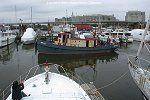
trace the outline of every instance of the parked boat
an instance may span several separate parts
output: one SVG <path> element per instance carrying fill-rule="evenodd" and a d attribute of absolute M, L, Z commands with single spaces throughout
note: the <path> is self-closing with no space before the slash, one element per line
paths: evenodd
<path fill-rule="evenodd" d="M 141 42 L 136 56 L 128 56 L 128 64 L 131 75 L 133 78 L 135 82 L 144 95 L 146 99 L 146 100 L 150 100 L 150 63 L 149 59 L 145 60 L 147 59 L 142 58 L 139 56 L 141 51 L 142 51 L 142 48 L 145 47 L 146 47 L 146 48 L 148 52 L 147 54 L 150 54 L 150 44 L 146 43 L 144 39 L 145 39 L 146 34 L 148 34 L 148 30 L 150 25 L 150 17 L 149 15 L 149 19 L 146 26 L 144 33 L 142 35 Z"/>
<path fill-rule="evenodd" d="M 33 67 L 31 68 L 25 77 L 24 86 L 23 92 L 26 93 L 30 94 L 30 96 L 23 97 L 21 100 L 50 100 L 48 99 L 55 100 L 104 100 L 104 99 L 100 93 L 94 88 L 94 90 L 92 90 L 94 86 L 93 84 L 88 84 L 83 81 L 84 80 L 79 79 L 79 75 L 78 77 L 73 75 L 73 73 L 68 71 L 66 72 L 64 68 L 61 66 L 57 64 L 48 63 L 44 63 Z M 6 99 L 5 96 L 6 91 L 4 92 L 3 90 L 3 100 L 12 100 L 12 92 Z M 27 79 L 29 74 L 34 76 L 28 79 Z M 55 72 L 49 72 L 50 68 L 51 70 L 55 70 Z M 39 72 L 43 72 L 42 73 L 35 75 L 35 74 Z M 72 80 L 75 79 L 76 81 Z M 44 70 L 41 69 L 45 68 L 44 69 Z M 42 71 L 46 70 L 45 71 L 45 72 Z M 22 77 L 24 76 L 19 76 Z M 69 78 L 70 77 L 72 78 Z"/>
<path fill-rule="evenodd" d="M 114 45 L 108 42 L 109 43 L 104 44 L 100 43 L 100 40 L 94 37 L 92 38 L 87 38 L 83 36 L 85 35 L 83 35 L 79 37 L 71 37 L 71 34 L 67 32 L 62 32 L 58 33 L 58 39 L 55 40 L 57 41 L 52 42 L 48 41 L 44 41 L 38 40 L 37 45 L 38 52 L 42 53 L 51 54 L 88 54 L 101 53 L 114 51 L 118 46 L 114 46 Z"/>
<path fill-rule="evenodd" d="M 0 26 L 0 47 L 2 47 L 10 44 L 14 42 L 16 37 L 15 33 L 13 33 L 13 32 L 10 28 L 10 26 Z"/>
<path fill-rule="evenodd" d="M 142 37 L 142 33 L 143 35 L 145 30 L 143 29 L 133 29 L 135 30 L 130 31 L 133 36 L 133 40 L 137 41 L 141 41 Z M 145 41 L 148 42 L 150 42 L 150 33 L 148 32 L 145 37 Z"/>
<path fill-rule="evenodd" d="M 23 44 L 31 44 L 35 43 L 37 35 L 35 31 L 31 28 L 27 28 L 22 37 L 21 38 L 21 42 L 23 42 Z"/>
<path fill-rule="evenodd" d="M 123 29 L 116 29 L 116 30 L 110 33 L 111 37 L 115 38 L 119 38 L 120 40 L 120 42 L 128 43 L 132 43 L 133 41 L 133 37 L 130 32 L 126 31 Z"/>
<path fill-rule="evenodd" d="M 115 38 L 111 36 L 110 36 L 108 32 L 103 32 L 103 33 L 98 35 L 98 36 L 100 39 L 101 40 L 105 42 L 107 42 L 109 38 L 111 41 L 110 42 L 117 45 L 120 43 L 119 37 L 118 39 L 117 37 Z"/>

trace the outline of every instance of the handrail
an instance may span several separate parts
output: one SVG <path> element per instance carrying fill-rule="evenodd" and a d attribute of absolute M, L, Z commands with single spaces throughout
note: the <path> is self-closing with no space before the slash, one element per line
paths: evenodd
<path fill-rule="evenodd" d="M 70 73 L 67 73 L 65 68 L 62 66 L 57 64 L 49 63 L 48 62 L 48 66 L 53 65 L 55 69 L 56 69 L 59 74 L 60 74 L 62 73 L 58 70 L 57 66 L 58 67 L 62 68 L 63 72 L 64 72 L 66 77 L 69 77 L 69 74 L 71 74 L 72 80 L 73 80 L 79 84 L 79 87 L 82 83 L 86 84 L 89 89 L 91 88 L 87 85 L 88 84 L 84 82 L 82 78 L 78 75 L 76 73 L 76 76 L 72 75 L 75 73 L 71 71 L 66 70 Z M 26 75 L 24 74 L 20 75 L 16 80 L 20 80 L 18 79 L 22 77 L 23 80 L 23 76 L 24 78 L 25 76 L 24 81 L 27 80 L 28 76 L 29 78 L 29 75 L 34 68 L 35 70 L 32 77 L 36 75 L 36 73 L 40 67 L 40 66 L 44 66 L 44 64 L 40 64 L 35 66 L 31 68 L 30 68 L 28 72 L 26 72 L 27 74 Z M 0 92 L 0 97 L 2 97 L 2 99 L 0 100 L 6 100 L 6 96 L 8 96 L 8 93 L 12 91 L 10 91 L 11 89 L 12 83 L 8 85 L 2 92 L 1 94 Z M 91 89 L 91 92 L 94 93 L 94 90 Z M 95 96 L 96 98 L 96 95 L 92 95 Z M 69 79 L 71 79 L 70 77 Z"/>
<path fill-rule="evenodd" d="M 149 63 L 150 65 L 150 61 L 147 60 L 143 58 L 139 57 L 138 58 L 138 59 L 143 60 Z M 131 55 L 126 56 L 128 57 L 128 61 L 129 59 L 129 57 L 134 57 L 136 59 L 137 56 Z"/>

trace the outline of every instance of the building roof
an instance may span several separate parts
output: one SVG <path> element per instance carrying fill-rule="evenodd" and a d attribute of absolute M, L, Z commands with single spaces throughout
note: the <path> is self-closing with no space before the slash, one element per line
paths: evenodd
<path fill-rule="evenodd" d="M 57 34 L 63 35 L 67 35 L 71 33 L 67 32 L 58 32 Z"/>
<path fill-rule="evenodd" d="M 76 27 L 77 27 L 78 30 L 86 29 L 90 29 L 91 31 L 92 27 L 92 26 L 88 24 L 72 24 Z"/>
<path fill-rule="evenodd" d="M 68 38 L 71 40 L 98 40 L 95 38 L 84 38 L 86 39 L 78 38 Z"/>

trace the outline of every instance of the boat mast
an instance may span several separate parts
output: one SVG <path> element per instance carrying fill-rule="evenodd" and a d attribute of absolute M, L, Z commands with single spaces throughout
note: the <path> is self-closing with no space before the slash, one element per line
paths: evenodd
<path fill-rule="evenodd" d="M 31 8 L 31 28 L 32 26 L 32 6 Z"/>
<path fill-rule="evenodd" d="M 66 24 L 67 26 L 68 17 L 68 13 L 66 8 Z"/>
<path fill-rule="evenodd" d="M 16 8 L 16 4 L 15 6 L 15 13 L 16 25 L 16 30 L 17 28 L 17 15 Z"/>
<path fill-rule="evenodd" d="M 99 18 L 98 29 L 100 30 L 98 30 L 101 34 L 101 27 L 100 23 L 101 25 L 100 19 L 100 15 L 98 16 Z"/>
<path fill-rule="evenodd" d="M 136 56 L 137 58 L 139 56 L 140 52 L 145 41 L 145 37 L 150 25 L 150 16 L 149 14 L 149 18 L 146 25 L 145 30 L 143 35 L 142 33 L 142 37 L 140 45 Z"/>

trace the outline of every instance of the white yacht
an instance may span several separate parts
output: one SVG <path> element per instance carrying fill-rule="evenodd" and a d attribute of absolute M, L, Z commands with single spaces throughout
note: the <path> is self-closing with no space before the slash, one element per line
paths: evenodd
<path fill-rule="evenodd" d="M 35 31 L 34 32 L 33 28 L 27 28 L 22 37 L 21 38 L 21 42 L 23 42 L 23 44 L 31 44 L 35 43 L 37 35 Z"/>
<path fill-rule="evenodd" d="M 144 29 L 132 29 L 134 30 L 130 31 L 133 36 L 133 40 L 137 41 L 141 41 L 142 37 L 143 32 L 144 34 Z M 150 33 L 148 32 L 145 37 L 145 41 L 150 42 Z"/>
<path fill-rule="evenodd" d="M 108 39 L 108 38 L 117 43 L 121 42 L 120 41 L 118 37 L 115 37 L 111 35 L 111 32 L 107 31 L 103 31 L 105 32 L 102 32 L 99 36 L 100 39 L 104 41 L 107 41 Z"/>
<path fill-rule="evenodd" d="M 10 26 L 1 26 L 0 29 L 0 47 L 2 47 L 10 44 L 14 42 L 16 37 L 15 33 L 13 33 L 13 32 L 10 28 Z"/>
<path fill-rule="evenodd" d="M 23 92 L 27 94 L 27 93 L 31 95 L 29 96 L 24 97 L 20 100 L 104 100 L 104 98 L 100 95 L 97 96 L 95 93 L 96 90 L 92 91 L 93 87 L 90 91 L 89 89 L 90 89 L 89 85 L 83 82 L 84 81 L 76 77 L 72 74 L 67 71 L 67 72 L 65 71 L 63 67 L 57 64 L 47 63 L 39 65 L 31 68 L 25 77 L 24 87 Z M 12 94 L 11 94 L 5 99 L 5 96 L 3 96 L 3 99 L 7 100 L 12 100 Z M 42 72 L 43 71 L 42 68 L 44 68 L 45 72 L 36 75 L 34 74 L 39 73 L 38 71 Z M 31 73 L 36 76 L 34 76 L 28 79 L 28 75 L 31 75 Z M 49 72 L 50 69 L 56 71 L 54 72 Z M 79 82 L 81 83 L 79 84 L 73 80 L 74 79 Z M 88 95 L 87 91 L 91 93 L 91 97 L 90 95 Z M 86 87 L 86 90 L 82 89 Z M 5 94 L 4 92 L 3 94 Z M 59 73 L 56 73 L 57 72 Z M 83 83 L 85 84 L 82 84 Z M 81 84 L 83 85 L 80 85 Z"/>
<path fill-rule="evenodd" d="M 116 29 L 116 30 L 110 33 L 110 35 L 114 38 L 119 38 L 120 40 L 120 42 L 131 43 L 133 42 L 133 37 L 130 32 L 127 31 L 123 29 Z"/>

